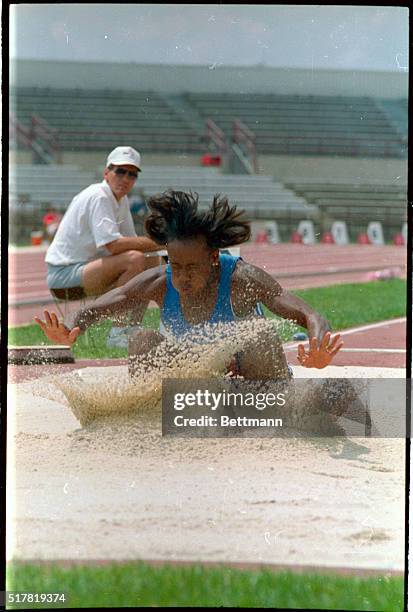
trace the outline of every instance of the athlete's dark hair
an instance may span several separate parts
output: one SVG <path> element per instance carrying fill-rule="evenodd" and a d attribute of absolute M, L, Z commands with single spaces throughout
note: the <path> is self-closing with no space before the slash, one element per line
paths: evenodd
<path fill-rule="evenodd" d="M 157 243 L 163 245 L 174 240 L 185 240 L 201 235 L 205 236 L 208 246 L 212 248 L 222 248 L 240 244 L 247 241 L 251 235 L 250 222 L 246 219 L 239 219 L 245 212 L 237 210 L 236 206 L 230 206 L 227 197 L 222 197 L 218 194 L 214 196 L 211 206 L 205 211 L 198 211 L 199 197 L 197 193 L 169 190 L 161 194 L 150 198 L 148 202 L 150 213 L 145 222 L 145 229 L 149 237 Z"/>

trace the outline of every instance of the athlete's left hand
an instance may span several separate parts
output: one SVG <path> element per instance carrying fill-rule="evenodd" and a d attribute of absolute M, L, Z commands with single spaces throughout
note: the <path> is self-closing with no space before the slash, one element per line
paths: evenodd
<path fill-rule="evenodd" d="M 300 364 L 305 367 L 313 367 L 321 369 L 329 365 L 333 358 L 343 346 L 340 334 L 335 335 L 332 339 L 331 332 L 326 332 L 319 343 L 318 342 L 316 337 L 312 337 L 309 342 L 309 350 L 307 354 L 303 344 L 298 345 L 298 353 L 297 358 Z"/>

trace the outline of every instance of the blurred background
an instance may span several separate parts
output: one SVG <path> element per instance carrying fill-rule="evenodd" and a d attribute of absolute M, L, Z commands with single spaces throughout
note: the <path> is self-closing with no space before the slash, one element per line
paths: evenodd
<path fill-rule="evenodd" d="M 100 182 L 107 155 L 116 145 L 130 145 L 142 152 L 143 170 L 130 197 L 137 230 L 141 231 L 147 197 L 169 188 L 197 191 L 205 207 L 216 193 L 227 194 L 231 202 L 246 210 L 253 223 L 253 242 L 344 240 L 358 241 L 370 222 L 381 224 L 383 243 L 406 242 L 407 177 L 408 8 L 399 7 L 313 6 L 159 5 L 17 4 L 10 6 L 10 245 L 40 245 L 45 215 L 63 215 L 73 196 L 92 182 Z"/>

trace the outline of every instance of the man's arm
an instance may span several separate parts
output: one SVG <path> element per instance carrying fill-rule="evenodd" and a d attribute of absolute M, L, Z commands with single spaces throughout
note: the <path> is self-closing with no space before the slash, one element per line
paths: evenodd
<path fill-rule="evenodd" d="M 106 247 L 113 256 L 129 250 L 138 250 L 144 252 L 150 252 L 162 249 L 162 245 L 159 245 L 146 236 L 136 236 L 131 214 L 128 206 L 123 205 L 122 212 L 125 218 L 124 221 L 119 224 L 115 217 L 112 205 L 111 200 L 106 193 L 100 192 L 92 197 L 88 203 L 87 209 L 89 226 L 97 248 Z"/>
<path fill-rule="evenodd" d="M 152 252 L 161 250 L 165 247 L 156 243 L 150 239 L 141 235 L 140 237 L 121 237 L 111 242 L 103 245 L 108 249 L 112 255 L 116 255 L 124 252 L 130 250 L 136 250 L 144 252 Z"/>

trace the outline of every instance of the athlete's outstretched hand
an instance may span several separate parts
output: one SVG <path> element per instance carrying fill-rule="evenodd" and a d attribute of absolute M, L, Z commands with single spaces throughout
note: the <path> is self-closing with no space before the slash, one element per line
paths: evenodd
<path fill-rule="evenodd" d="M 307 354 L 303 344 L 298 345 L 298 353 L 297 358 L 300 364 L 305 367 L 313 367 L 321 369 L 329 365 L 333 358 L 342 347 L 344 343 L 341 340 L 341 336 L 338 334 L 332 338 L 331 336 L 331 332 L 326 332 L 319 344 L 315 337 L 311 338 L 309 342 L 309 350 Z"/>
<path fill-rule="evenodd" d="M 81 331 L 79 327 L 75 327 L 71 330 L 62 323 L 58 321 L 57 315 L 54 312 L 50 313 L 46 310 L 44 311 L 45 321 L 43 321 L 37 317 L 35 317 L 35 321 L 41 328 L 48 338 L 57 344 L 60 344 L 68 346 L 72 346 L 75 342 Z"/>

